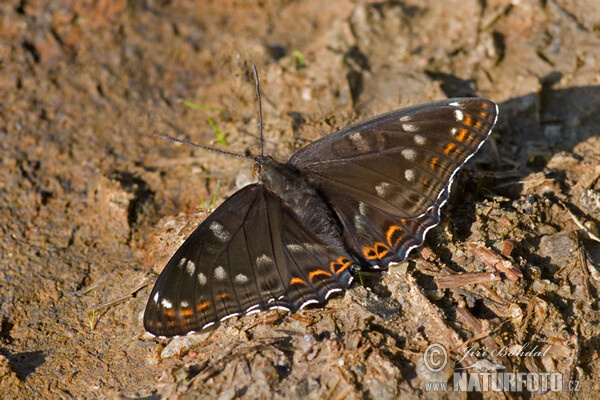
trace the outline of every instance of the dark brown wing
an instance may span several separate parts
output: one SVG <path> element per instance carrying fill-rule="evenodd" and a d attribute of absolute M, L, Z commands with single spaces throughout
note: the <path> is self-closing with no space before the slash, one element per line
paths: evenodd
<path fill-rule="evenodd" d="M 155 284 L 145 310 L 144 323 L 146 330 L 155 335 L 169 337 L 199 331 L 219 321 L 233 316 L 277 308 L 294 311 L 309 304 L 324 302 L 331 294 L 349 286 L 352 279 L 350 272 L 350 256 L 342 247 L 326 243 L 307 227 L 300 224 L 290 211 L 281 206 L 281 200 L 258 183 L 241 189 L 219 207 L 193 232 L 168 263 Z"/>
<path fill-rule="evenodd" d="M 389 262 L 402 261 L 411 249 L 421 244 L 428 229 L 439 223 L 439 210 L 446 200 L 455 174 L 480 147 L 490 134 L 497 117 L 497 106 L 489 100 L 474 98 L 460 98 L 433 102 L 384 114 L 333 133 L 301 149 L 290 158 L 288 164 L 300 170 L 314 187 L 324 196 L 337 214 L 345 230 L 345 239 L 354 252 L 365 259 L 374 268 L 385 268 Z"/>

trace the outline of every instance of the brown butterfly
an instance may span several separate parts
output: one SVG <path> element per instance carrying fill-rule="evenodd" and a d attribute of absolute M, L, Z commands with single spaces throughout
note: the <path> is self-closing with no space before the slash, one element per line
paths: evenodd
<path fill-rule="evenodd" d="M 384 114 L 333 133 L 299 150 L 284 164 L 268 156 L 255 156 L 254 161 L 259 181 L 238 191 L 213 212 L 190 236 L 170 260 L 155 284 L 145 310 L 144 323 L 146 330 L 155 335 L 169 337 L 201 330 L 227 318 L 272 309 L 284 309 L 293 312 L 310 304 L 325 302 L 329 296 L 348 287 L 353 279 L 353 271 L 384 270 L 389 264 L 402 261 L 412 249 L 422 244 L 426 233 L 440 221 L 440 209 L 447 200 L 452 182 L 457 172 L 478 150 L 489 135 L 497 119 L 498 109 L 492 101 L 478 98 L 458 98 L 432 102 Z"/>

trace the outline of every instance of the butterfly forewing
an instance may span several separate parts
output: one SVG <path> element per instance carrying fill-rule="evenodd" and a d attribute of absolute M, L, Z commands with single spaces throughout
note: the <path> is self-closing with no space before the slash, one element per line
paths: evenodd
<path fill-rule="evenodd" d="M 307 178 L 321 193 L 336 212 L 344 228 L 349 246 L 375 268 L 384 268 L 389 262 L 402 260 L 410 249 L 421 244 L 428 229 L 439 222 L 439 209 L 447 199 L 451 183 L 456 172 L 478 149 L 488 136 L 496 120 L 497 112 L 496 105 L 488 100 L 471 98 L 438 101 L 385 114 L 338 131 L 305 147 L 291 157 L 289 164 L 303 172 Z"/>

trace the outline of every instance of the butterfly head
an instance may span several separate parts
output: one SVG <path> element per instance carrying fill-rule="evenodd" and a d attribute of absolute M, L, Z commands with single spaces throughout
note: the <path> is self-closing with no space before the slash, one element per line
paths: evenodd
<path fill-rule="evenodd" d="M 254 166 L 254 170 L 260 182 L 270 189 L 276 190 L 285 186 L 288 174 L 283 164 L 279 163 L 270 156 L 264 156 L 255 156 L 254 159 L 255 164 Z"/>
<path fill-rule="evenodd" d="M 265 170 L 269 169 L 269 165 L 271 165 L 276 162 L 274 160 L 271 156 L 259 155 L 261 156 L 254 156 L 253 159 L 255 164 L 254 165 L 254 171 L 257 176 L 260 180 L 261 176 L 265 173 Z"/>

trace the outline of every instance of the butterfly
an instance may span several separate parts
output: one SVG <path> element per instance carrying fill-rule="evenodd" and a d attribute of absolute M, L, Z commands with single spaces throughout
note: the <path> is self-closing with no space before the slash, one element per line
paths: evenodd
<path fill-rule="evenodd" d="M 239 190 L 207 217 L 175 253 L 159 276 L 151 293 L 144 314 L 144 328 L 153 335 L 171 337 L 199 331 L 226 319 L 270 309 L 281 309 L 294 312 L 308 305 L 325 302 L 331 295 L 348 287 L 357 271 L 386 270 L 389 264 L 401 262 L 412 249 L 422 244 L 427 231 L 440 222 L 440 209 L 448 199 L 453 180 L 457 172 L 478 150 L 490 134 L 497 120 L 498 108 L 493 102 L 479 98 L 456 98 L 431 102 L 383 114 L 332 133 L 300 149 L 285 163 L 276 162 L 272 157 L 261 155 L 253 158 L 258 181 Z"/>

